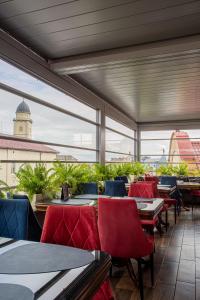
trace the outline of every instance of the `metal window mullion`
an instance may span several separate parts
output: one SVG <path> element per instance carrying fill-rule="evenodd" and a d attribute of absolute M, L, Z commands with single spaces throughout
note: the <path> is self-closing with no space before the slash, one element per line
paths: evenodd
<path fill-rule="evenodd" d="M 123 133 L 111 128 L 106 126 L 105 128 L 108 130 L 109 130 L 116 133 L 120 135 L 128 138 L 132 140 L 135 140 L 135 137 L 132 137 Z"/>
<path fill-rule="evenodd" d="M 131 156 L 134 156 L 134 154 L 127 153 L 115 151 L 106 150 L 105 152 L 108 153 L 119 154 Z"/>
<path fill-rule="evenodd" d="M 83 147 L 71 145 L 64 144 L 60 144 L 56 143 L 46 142 L 35 140 L 30 140 L 21 138 L 17 138 L 13 136 L 9 136 L 3 135 L 0 134 L 0 140 L 3 139 L 11 140 L 16 141 L 30 143 L 34 144 L 38 144 L 50 146 L 54 146 L 66 148 L 69 148 L 83 150 L 94 151 L 98 151 L 98 149 Z M 32 151 L 31 149 L 30 151 Z"/>
<path fill-rule="evenodd" d="M 73 117 L 81 120 L 94 125 L 98 125 L 96 122 L 92 121 L 67 110 L 55 105 L 50 103 L 46 101 L 31 95 L 23 92 L 7 85 L 0 83 L 0 89 L 1 89 L 21 97 L 29 100 L 36 103 L 52 109 Z"/>
<path fill-rule="evenodd" d="M 99 140 L 98 138 L 99 146 L 99 162 L 103 165 L 105 165 L 105 138 L 106 140 L 105 131 L 105 112 L 104 110 L 100 110 L 99 113 L 99 120 L 97 121 L 100 121 L 99 132 Z"/>

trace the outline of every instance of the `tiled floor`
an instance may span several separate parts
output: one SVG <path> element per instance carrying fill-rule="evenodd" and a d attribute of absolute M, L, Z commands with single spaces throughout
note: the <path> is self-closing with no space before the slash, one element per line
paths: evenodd
<path fill-rule="evenodd" d="M 200 208 L 195 208 L 192 217 L 192 212 L 183 211 L 177 221 L 177 225 L 174 225 L 173 218 L 173 214 L 170 215 L 170 223 L 171 225 L 167 232 L 161 237 L 156 234 L 155 272 L 155 284 L 154 288 L 151 288 L 150 281 L 150 273 L 147 267 L 144 270 L 145 300 L 189 300 L 200 299 Z M 130 279 L 128 274 L 125 268 L 115 268 L 111 280 L 116 294 L 117 300 L 131 300 L 140 299 L 138 289 Z M 133 261 L 135 271 L 137 266 Z"/>

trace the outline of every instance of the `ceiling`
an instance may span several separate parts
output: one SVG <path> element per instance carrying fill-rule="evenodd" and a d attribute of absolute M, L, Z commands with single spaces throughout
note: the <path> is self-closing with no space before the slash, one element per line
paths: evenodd
<path fill-rule="evenodd" d="M 199 119 L 200 113 L 200 47 L 194 47 L 192 51 L 174 51 L 174 45 L 171 53 L 169 48 L 167 53 L 158 52 L 157 56 L 151 55 L 151 51 L 146 51 L 142 58 L 136 59 L 134 55 L 134 46 L 154 44 L 169 40 L 175 40 L 174 44 L 181 38 L 200 34 L 200 1 L 178 0 L 56 0 L 12 0 L 8 1 L 0 0 L 0 24 L 2 28 L 39 54 L 50 61 L 52 69 L 61 75 L 69 75 L 118 108 L 126 114 L 138 122 L 146 122 L 180 120 L 187 119 Z M 114 51 L 122 52 L 121 58 L 109 55 L 105 64 L 104 59 L 88 67 L 88 60 L 95 62 L 98 53 Z M 131 56 L 127 58 L 127 54 L 130 50 L 130 46 L 133 51 Z M 74 60 L 74 64 L 64 66 Z M 55 64 L 60 61 L 60 65 L 55 68 Z M 80 57 L 82 59 L 79 67 L 78 62 Z"/>

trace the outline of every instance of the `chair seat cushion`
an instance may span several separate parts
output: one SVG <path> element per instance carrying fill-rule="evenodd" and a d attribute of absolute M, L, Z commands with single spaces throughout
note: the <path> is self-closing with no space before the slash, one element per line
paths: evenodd
<path fill-rule="evenodd" d="M 168 205 L 168 206 L 175 205 L 176 205 L 177 201 L 176 199 L 166 198 L 164 199 L 164 203 Z"/>
<path fill-rule="evenodd" d="M 147 226 L 149 225 L 150 226 L 156 226 L 157 222 L 158 222 L 158 218 L 156 216 L 156 218 L 148 220 L 149 219 L 141 219 L 141 221 L 142 227 L 143 225 Z"/>
<path fill-rule="evenodd" d="M 200 197 L 200 190 L 193 190 L 192 192 L 192 196 L 195 196 Z"/>

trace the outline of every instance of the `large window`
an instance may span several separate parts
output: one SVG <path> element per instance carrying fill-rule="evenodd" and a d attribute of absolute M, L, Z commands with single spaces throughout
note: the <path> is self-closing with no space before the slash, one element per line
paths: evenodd
<path fill-rule="evenodd" d="M 135 158 L 135 134 L 134 130 L 131 129 L 116 121 L 115 121 L 108 117 L 106 117 L 106 140 L 105 144 L 106 150 L 106 162 L 126 162 L 133 161 Z"/>
<path fill-rule="evenodd" d="M 140 139 L 141 147 L 140 160 L 145 163 L 149 164 L 156 167 L 162 164 L 166 164 L 170 163 L 174 165 L 178 164 L 182 162 L 187 163 L 190 169 L 200 169 L 200 129 L 188 130 L 182 129 L 177 130 L 173 130 L 151 131 L 141 131 L 141 141 Z"/>
<path fill-rule="evenodd" d="M 42 81 L 37 79 L 30 75 L 3 61 L 0 61 L 0 81 L 1 85 L 0 94 L 0 163 L 0 179 L 5 181 L 12 186 L 16 183 L 15 173 L 21 165 L 27 162 L 34 164 L 37 162 L 46 162 L 50 167 L 54 161 L 73 162 L 94 162 L 98 161 L 99 154 L 98 143 L 98 131 L 99 125 L 97 121 L 97 111 L 60 91 Z"/>

